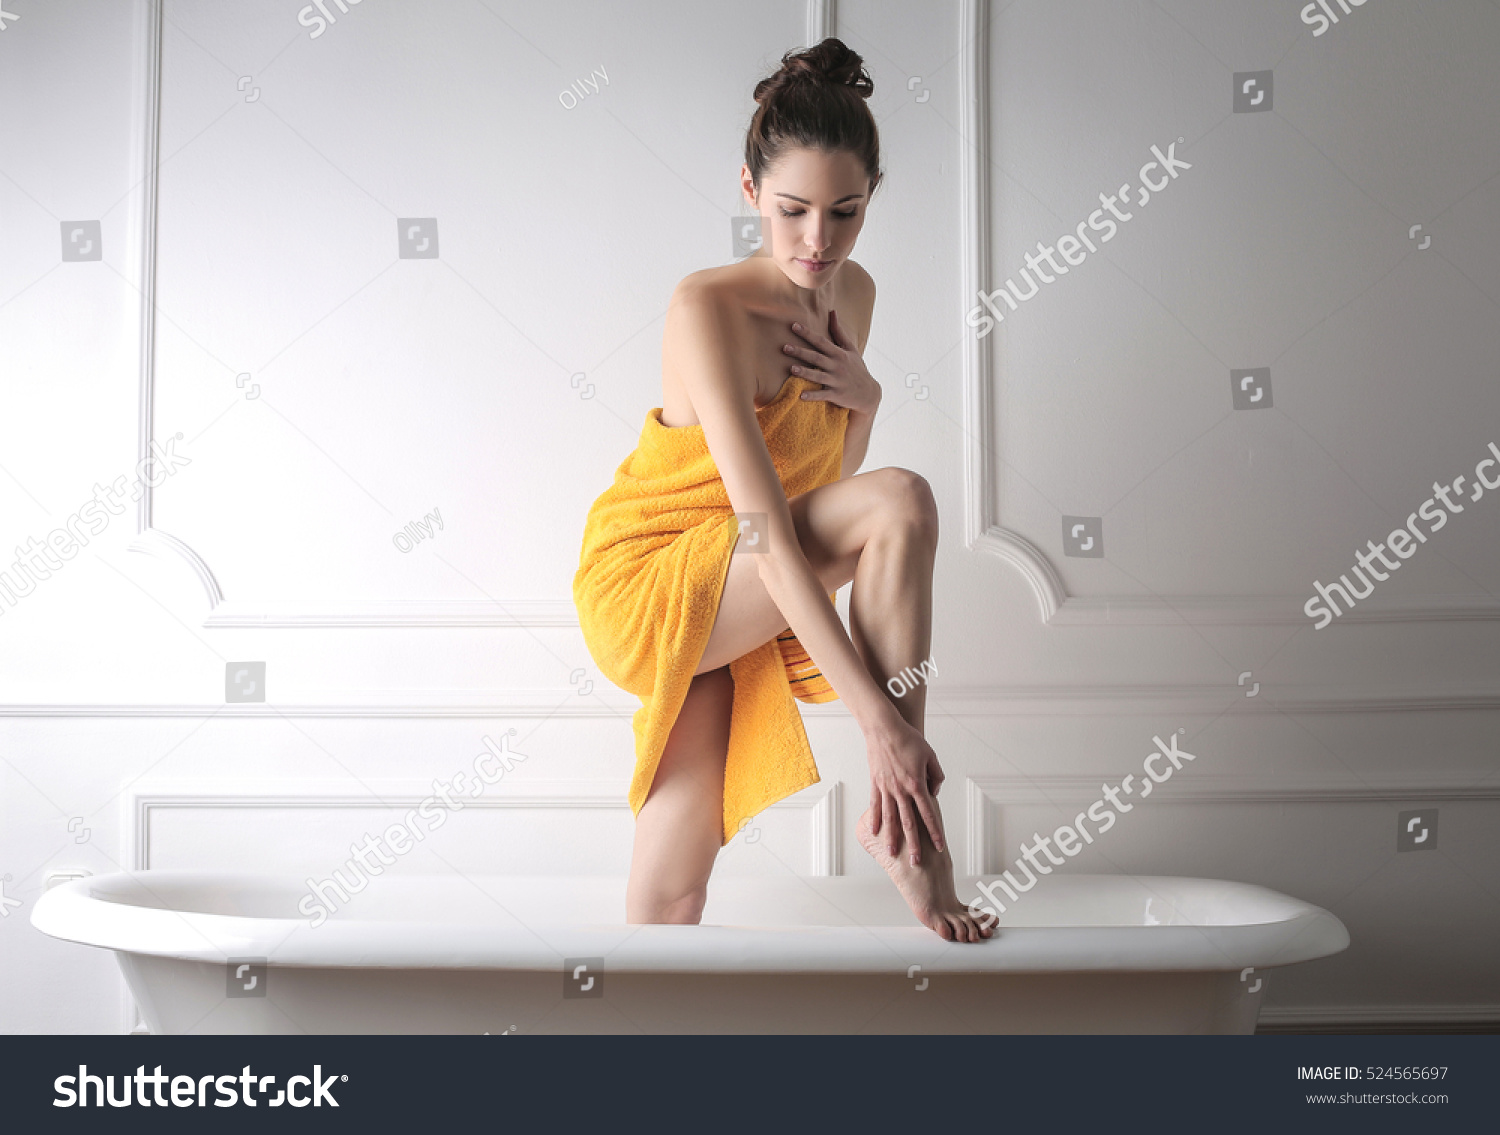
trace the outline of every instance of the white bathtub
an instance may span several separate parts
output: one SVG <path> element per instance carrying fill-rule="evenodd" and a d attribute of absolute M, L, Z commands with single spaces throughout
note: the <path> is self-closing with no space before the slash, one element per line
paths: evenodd
<path fill-rule="evenodd" d="M 376 879 L 316 929 L 297 910 L 305 885 L 298 878 L 145 870 L 71 881 L 44 894 L 34 907 L 31 923 L 50 936 L 114 950 L 152 1033 L 281 1033 L 1253 1033 L 1267 969 L 1338 953 L 1350 942 L 1343 923 L 1323 909 L 1255 885 L 1194 878 L 1050 875 L 1004 913 L 998 937 L 976 944 L 949 944 L 916 923 L 890 882 L 880 877 L 720 878 L 712 882 L 703 926 L 625 925 L 623 878 L 387 876 Z M 976 897 L 975 877 L 958 879 L 960 897 Z M 267 968 L 240 970 L 246 959 L 268 959 Z"/>

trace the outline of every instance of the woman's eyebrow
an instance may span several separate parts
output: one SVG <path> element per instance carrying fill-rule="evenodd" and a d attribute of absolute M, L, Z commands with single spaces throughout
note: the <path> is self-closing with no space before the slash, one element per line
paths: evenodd
<path fill-rule="evenodd" d="M 787 193 L 778 192 L 773 195 L 788 198 L 797 202 L 810 205 L 811 202 Z M 862 198 L 865 195 L 861 193 L 854 193 L 841 198 L 832 203 L 837 205 L 849 200 Z"/>

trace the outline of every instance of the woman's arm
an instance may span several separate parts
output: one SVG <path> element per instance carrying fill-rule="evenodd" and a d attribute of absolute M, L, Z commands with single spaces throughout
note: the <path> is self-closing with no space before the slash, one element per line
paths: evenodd
<path fill-rule="evenodd" d="M 900 716 L 865 667 L 826 592 L 799 545 L 786 497 L 754 411 L 755 377 L 740 346 L 749 338 L 730 300 L 717 296 L 711 286 L 682 284 L 668 310 L 665 334 L 671 337 L 675 361 L 736 515 L 763 514 L 766 553 L 751 553 L 768 593 L 792 630 L 862 728 L 867 731 L 891 725 Z"/>
<path fill-rule="evenodd" d="M 847 418 L 843 452 L 840 474 L 840 479 L 845 479 L 857 473 L 867 453 L 868 444 L 875 417 L 874 412 L 860 412 L 851 410 Z"/>
<path fill-rule="evenodd" d="M 756 381 L 741 345 L 749 341 L 745 314 L 710 286 L 680 284 L 667 317 L 673 365 L 689 395 L 734 511 L 741 517 L 757 513 L 764 517 L 765 553 L 751 553 L 766 591 L 794 634 L 855 719 L 865 737 L 871 771 L 872 797 L 892 857 L 897 853 L 897 817 L 914 867 L 920 860 L 919 825 L 925 825 L 939 853 L 947 844 L 929 786 L 942 780 L 935 753 L 919 731 L 907 723 L 869 673 L 799 544 L 786 498 L 752 405 Z M 820 349 L 796 354 L 804 362 L 821 362 L 810 375 L 822 385 L 821 398 L 873 414 L 880 389 L 853 349 L 855 344 L 835 315 L 830 322 L 833 338 L 812 337 Z"/>
<path fill-rule="evenodd" d="M 840 479 L 845 479 L 857 473 L 865 458 L 876 413 L 851 410 L 847 417 L 840 474 Z M 876 290 L 873 278 L 861 267 L 849 261 L 846 268 L 860 267 L 858 295 L 856 299 L 857 310 L 852 313 L 851 324 L 856 328 L 858 352 L 863 355 L 870 334 Z"/>

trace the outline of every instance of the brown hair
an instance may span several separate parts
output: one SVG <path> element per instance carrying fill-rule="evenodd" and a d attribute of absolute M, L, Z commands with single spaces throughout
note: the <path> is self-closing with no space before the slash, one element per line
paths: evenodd
<path fill-rule="evenodd" d="M 864 67 L 862 57 L 834 36 L 812 47 L 783 54 L 780 70 L 757 83 L 753 96 L 759 105 L 752 118 L 745 142 L 745 161 L 758 194 L 763 176 L 792 148 L 813 148 L 829 153 L 848 150 L 863 162 L 872 196 L 881 179 L 878 129 L 865 100 L 873 93 L 873 81 Z"/>

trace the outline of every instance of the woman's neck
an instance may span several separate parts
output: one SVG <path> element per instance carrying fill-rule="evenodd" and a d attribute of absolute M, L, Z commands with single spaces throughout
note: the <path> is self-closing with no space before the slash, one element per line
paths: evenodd
<path fill-rule="evenodd" d="M 816 288 L 805 288 L 790 280 L 770 257 L 750 257 L 764 261 L 762 269 L 772 294 L 778 302 L 801 313 L 807 323 L 822 333 L 827 325 L 829 312 L 835 307 L 834 290 L 835 280 L 830 280 Z"/>

